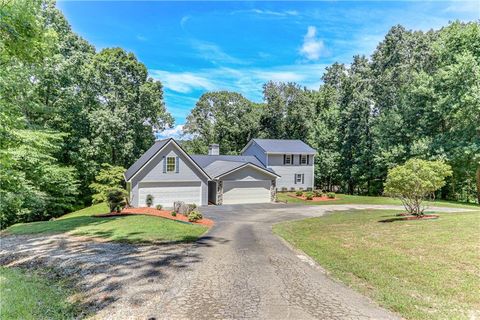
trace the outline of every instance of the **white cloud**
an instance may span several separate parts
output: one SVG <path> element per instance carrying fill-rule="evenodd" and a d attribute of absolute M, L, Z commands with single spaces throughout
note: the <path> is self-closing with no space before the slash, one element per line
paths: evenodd
<path fill-rule="evenodd" d="M 476 13 L 479 17 L 480 15 L 480 2 L 476 1 L 452 1 L 452 4 L 445 9 L 444 12 L 465 13 Z"/>
<path fill-rule="evenodd" d="M 180 21 L 180 24 L 182 28 L 185 28 L 185 26 L 188 21 L 189 19 L 190 21 L 191 16 L 187 15 L 188 16 L 183 16 Z"/>
<path fill-rule="evenodd" d="M 167 138 L 182 139 L 188 138 L 187 136 L 183 136 L 183 129 L 184 125 L 183 124 L 181 125 L 177 125 L 172 128 L 167 129 L 161 132 L 156 133 L 157 140 L 158 139 L 165 139 Z"/>
<path fill-rule="evenodd" d="M 325 51 L 325 47 L 323 41 L 317 38 L 317 29 L 313 26 L 309 26 L 306 34 L 304 37 L 304 41 L 302 47 L 300 48 L 300 52 L 306 59 L 311 60 L 318 60 Z"/>
<path fill-rule="evenodd" d="M 232 56 L 223 51 L 219 46 L 213 43 L 197 40 L 192 40 L 191 42 L 193 49 L 197 50 L 200 57 L 213 63 L 214 64 L 222 64 L 226 63 L 231 64 L 248 64 L 243 60 L 239 59 Z"/>
<path fill-rule="evenodd" d="M 251 9 L 249 10 L 237 10 L 232 12 L 232 14 L 250 13 L 252 14 L 270 16 L 284 17 L 289 16 L 296 16 L 299 14 L 298 11 L 294 10 L 278 11 L 259 9 Z"/>
<path fill-rule="evenodd" d="M 160 70 L 151 70 L 150 73 L 153 78 L 160 80 L 165 87 L 171 90 L 182 93 L 189 93 L 197 89 L 212 90 L 215 88 L 215 85 L 205 76 L 188 72 L 176 73 Z"/>

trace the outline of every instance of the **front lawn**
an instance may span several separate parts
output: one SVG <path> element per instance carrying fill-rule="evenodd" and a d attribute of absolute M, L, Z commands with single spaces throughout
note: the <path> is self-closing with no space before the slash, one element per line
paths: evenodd
<path fill-rule="evenodd" d="M 393 211 L 375 210 L 342 211 L 322 217 L 278 224 L 274 226 L 274 232 L 313 258 L 334 276 L 361 292 L 371 297 L 385 307 L 399 313 L 407 319 L 466 319 L 480 315 L 480 242 L 478 234 L 480 227 L 480 212 L 439 213 L 440 218 L 436 220 L 414 221 L 399 221 L 388 223 L 377 222 L 396 215 Z"/>
<path fill-rule="evenodd" d="M 0 318 L 5 320 L 10 319 L 22 319 L 26 320 L 30 319 L 34 320 L 41 319 L 77 319 L 81 312 L 81 309 L 77 301 L 78 297 L 72 289 L 71 290 L 64 280 L 52 279 L 45 274 L 43 274 L 38 271 L 27 271 L 16 268 L 10 268 L 0 267 Z"/>
<path fill-rule="evenodd" d="M 348 204 L 367 204 L 390 205 L 402 205 L 401 201 L 399 200 L 388 197 L 374 196 L 363 196 L 342 194 L 338 194 L 335 196 L 339 199 L 332 201 L 326 201 L 316 202 L 307 200 L 303 200 L 295 197 L 295 192 L 277 192 L 277 200 L 280 201 L 290 203 L 297 203 L 309 205 L 325 205 Z M 431 206 L 455 207 L 462 208 L 478 208 L 478 205 L 474 204 L 470 204 L 451 201 L 446 201 L 438 200 L 431 202 L 425 202 Z"/>
<path fill-rule="evenodd" d="M 106 204 L 99 204 L 66 215 L 53 221 L 47 221 L 18 224 L 12 226 L 6 229 L 3 233 L 10 234 L 18 234 L 61 233 L 68 233 L 73 235 L 103 238 L 109 240 L 135 243 L 146 242 L 189 242 L 194 241 L 208 229 L 203 226 L 179 222 L 158 217 L 138 215 L 102 218 L 94 217 L 91 215 L 107 213 L 109 211 Z"/>

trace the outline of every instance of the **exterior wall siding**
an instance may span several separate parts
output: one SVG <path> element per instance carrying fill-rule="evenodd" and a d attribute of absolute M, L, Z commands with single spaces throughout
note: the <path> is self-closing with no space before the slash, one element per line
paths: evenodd
<path fill-rule="evenodd" d="M 242 153 L 242 155 L 249 156 L 253 156 L 257 157 L 262 164 L 266 166 L 267 164 L 267 157 L 264 150 L 258 146 L 255 142 L 252 142 L 248 148 Z"/>
<path fill-rule="evenodd" d="M 290 191 L 293 187 L 296 191 L 301 188 L 305 190 L 308 188 L 313 188 L 314 184 L 314 170 L 313 172 L 314 164 L 314 156 L 310 154 L 309 165 L 300 165 L 299 155 L 293 155 L 293 165 L 283 165 L 283 154 L 276 155 L 272 155 L 268 155 L 268 168 L 272 169 L 276 173 L 281 176 L 276 181 L 276 189 L 282 191 L 283 188 L 287 188 Z M 303 183 L 295 183 L 295 174 L 304 174 L 304 179 Z"/>
<path fill-rule="evenodd" d="M 173 144 L 169 144 L 161 151 L 155 155 L 153 159 L 138 172 L 131 180 L 132 184 L 131 201 L 131 205 L 135 207 L 139 207 L 139 183 L 144 182 L 167 182 L 200 181 L 201 193 L 201 205 L 208 205 L 208 179 L 203 175 L 201 171 L 192 164 L 190 159 L 183 155 L 179 149 Z M 164 156 L 174 156 L 179 157 L 178 166 L 178 173 L 163 173 L 163 166 Z"/>

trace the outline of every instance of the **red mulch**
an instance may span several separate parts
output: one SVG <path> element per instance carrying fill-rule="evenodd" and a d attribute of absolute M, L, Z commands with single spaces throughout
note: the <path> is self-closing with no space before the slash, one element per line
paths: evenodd
<path fill-rule="evenodd" d="M 140 215 L 147 215 L 156 216 L 172 220 L 186 222 L 203 225 L 209 227 L 214 226 L 214 221 L 206 218 L 204 218 L 196 222 L 189 222 L 187 217 L 181 214 L 177 214 L 176 216 L 172 216 L 171 213 L 173 211 L 159 210 L 152 208 L 145 207 L 143 208 L 128 208 L 124 209 L 119 213 L 112 213 L 95 215 L 95 217 L 107 217 L 122 216 L 139 214 Z"/>
<path fill-rule="evenodd" d="M 427 220 L 438 219 L 439 217 L 439 215 L 432 214 L 430 215 L 416 216 L 403 214 L 399 214 L 396 218 L 391 218 L 378 221 L 383 223 L 388 222 L 402 221 L 417 220 Z"/>
<path fill-rule="evenodd" d="M 308 201 L 317 202 L 328 201 L 332 201 L 339 200 L 339 198 L 331 198 L 320 196 L 322 197 L 313 197 L 313 199 L 311 200 L 307 200 L 305 196 L 303 196 L 289 195 L 289 196 L 300 199 Z"/>

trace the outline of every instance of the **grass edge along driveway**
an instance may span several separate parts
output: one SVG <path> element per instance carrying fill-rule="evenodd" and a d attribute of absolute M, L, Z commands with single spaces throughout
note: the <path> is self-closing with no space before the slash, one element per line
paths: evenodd
<path fill-rule="evenodd" d="M 408 319 L 468 319 L 480 316 L 480 278 L 480 263 L 478 231 L 480 226 L 480 212 L 439 213 L 440 218 L 436 220 L 412 221 L 398 221 L 390 223 L 381 223 L 377 221 L 396 215 L 394 211 L 376 210 L 351 210 L 320 217 L 281 223 L 274 225 L 273 231 L 314 259 L 333 276 L 364 294 L 372 298 L 381 305 L 400 314 Z"/>
<path fill-rule="evenodd" d="M 18 268 L 8 268 L 0 266 L 0 294 L 2 298 L 0 300 L 0 317 L 3 319 L 21 319 L 30 320 L 43 319 L 75 319 L 85 316 L 83 308 L 81 306 L 81 295 L 74 291 L 66 279 L 55 279 L 48 269 L 43 270 L 25 270 Z"/>
<path fill-rule="evenodd" d="M 365 196 L 342 194 L 336 194 L 337 200 L 316 202 L 307 200 L 304 200 L 294 197 L 295 192 L 277 192 L 277 200 L 283 202 L 310 205 L 324 205 L 357 204 L 394 205 L 402 205 L 400 200 L 388 197 L 376 196 Z M 433 201 L 424 201 L 429 206 L 453 207 L 460 208 L 479 209 L 479 205 L 471 203 L 471 204 L 452 201 L 437 200 Z"/>
<path fill-rule="evenodd" d="M 12 234 L 16 235 L 35 234 L 45 234 L 66 233 L 77 236 L 84 236 L 104 239 L 108 241 L 135 243 L 189 242 L 195 241 L 208 230 L 203 226 L 190 224 L 152 216 L 137 215 L 99 218 L 92 215 L 109 212 L 106 204 L 98 204 L 63 216 L 53 221 L 46 221 L 16 224 L 6 229 L 2 234 Z"/>

